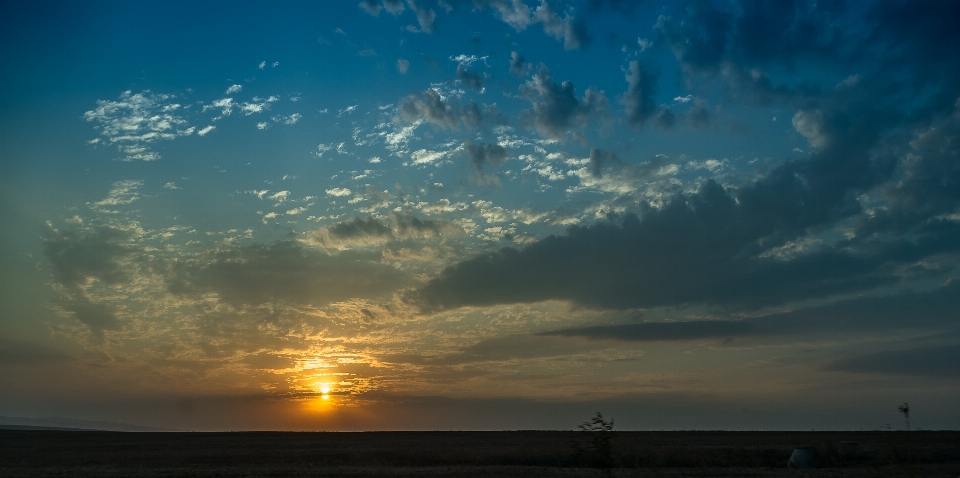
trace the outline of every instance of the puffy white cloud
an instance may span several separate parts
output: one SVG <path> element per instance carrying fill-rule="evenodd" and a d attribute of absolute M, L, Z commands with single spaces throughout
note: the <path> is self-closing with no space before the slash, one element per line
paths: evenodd
<path fill-rule="evenodd" d="M 322 143 L 318 145 L 317 150 L 317 151 L 313 153 L 318 157 L 322 157 L 325 152 L 329 151 L 335 147 L 331 144 L 322 144 Z"/>
<path fill-rule="evenodd" d="M 325 191 L 328 196 L 338 197 L 342 197 L 351 195 L 352 191 L 347 188 L 332 188 Z"/>
<path fill-rule="evenodd" d="M 273 194 L 273 195 L 268 196 L 268 199 L 275 201 L 278 205 L 288 200 L 291 193 L 287 190 L 283 190 Z"/>
<path fill-rule="evenodd" d="M 797 131 L 806 138 L 810 145 L 815 148 L 821 148 L 827 145 L 828 138 L 824 129 L 824 120 L 822 111 L 815 110 L 798 110 L 792 118 L 792 124 Z"/>

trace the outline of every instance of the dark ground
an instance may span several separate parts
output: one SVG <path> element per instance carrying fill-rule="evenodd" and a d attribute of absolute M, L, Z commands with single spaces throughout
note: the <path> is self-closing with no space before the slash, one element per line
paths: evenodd
<path fill-rule="evenodd" d="M 960 432 L 621 432 L 611 432 L 610 453 L 604 451 L 603 440 L 595 441 L 599 432 L 520 431 L 506 432 L 392 432 L 330 433 L 254 432 L 232 433 L 147 433 L 35 430 L 0 430 L 0 476 L 196 476 L 200 477 L 295 476 L 362 477 L 380 475 L 398 477 L 423 476 L 493 477 L 498 476 L 552 477 L 609 476 L 677 477 L 681 476 L 818 477 L 960 477 Z M 816 446 L 819 457 L 818 468 L 803 470 L 786 469 L 791 452 L 798 446 Z M 860 452 L 855 452 L 841 442 L 857 442 Z"/>

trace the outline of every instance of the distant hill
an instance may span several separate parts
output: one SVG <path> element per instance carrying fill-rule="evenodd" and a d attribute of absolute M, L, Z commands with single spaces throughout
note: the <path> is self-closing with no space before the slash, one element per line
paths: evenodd
<path fill-rule="evenodd" d="M 37 418 L 0 416 L 0 429 L 35 430 L 60 430 L 64 431 L 77 430 L 119 431 L 130 432 L 152 432 L 171 431 L 173 430 L 107 421 L 91 421 L 60 417 L 41 417 Z"/>

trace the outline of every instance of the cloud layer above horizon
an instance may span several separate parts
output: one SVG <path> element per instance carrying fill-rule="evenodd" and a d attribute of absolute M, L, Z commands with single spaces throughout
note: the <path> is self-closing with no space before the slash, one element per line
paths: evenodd
<path fill-rule="evenodd" d="M 17 388 L 2 395 L 0 415 L 51 413 L 73 402 L 91 403 L 82 414 L 110 416 L 108 401 L 156 398 L 176 404 L 242 399 L 293 407 L 255 406 L 284 429 L 296 415 L 341 417 L 318 428 L 367 429 L 414 426 L 428 407 L 398 414 L 406 400 L 453 400 L 452 410 L 478 400 L 622 405 L 643 397 L 681 397 L 696 414 L 742 401 L 791 410 L 802 397 L 831 397 L 835 410 L 929 399 L 934 423 L 960 426 L 960 415 L 940 405 L 960 397 L 957 381 L 960 242 L 960 80 L 958 7 L 948 2 L 650 2 L 529 0 L 365 0 L 332 4 L 286 4 L 260 16 L 242 4 L 221 19 L 212 3 L 180 27 L 187 33 L 166 45 L 157 39 L 182 19 L 162 5 L 63 6 L 60 31 L 87 39 L 62 50 L 32 33 L 46 18 L 40 7 L 3 7 L 13 59 L 37 56 L 66 60 L 16 70 L 3 97 L 3 216 L 10 226 L 3 240 L 5 337 L 0 343 L 0 374 Z M 158 427 L 199 420 L 178 404 L 169 413 L 131 419 Z M 65 379 L 64 394 L 51 399 L 44 375 Z M 230 430 L 246 426 L 227 417 L 195 426 Z M 895 418 L 857 418 L 847 426 L 871 428 Z M 753 427 L 788 427 L 774 417 L 758 420 Z M 452 414 L 447 426 L 481 426 Z M 142 34 L 130 25 L 135 18 L 152 18 Z"/>

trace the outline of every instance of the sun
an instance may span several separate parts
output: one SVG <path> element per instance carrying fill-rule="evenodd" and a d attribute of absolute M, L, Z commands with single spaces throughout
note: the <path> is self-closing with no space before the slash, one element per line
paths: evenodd
<path fill-rule="evenodd" d="M 314 397 L 306 401 L 306 405 L 307 409 L 313 412 L 322 412 L 329 411 L 334 406 L 334 402 L 331 398 L 331 392 L 334 390 L 332 384 L 327 382 L 319 382 L 314 384 L 314 387 L 317 393 Z"/>

